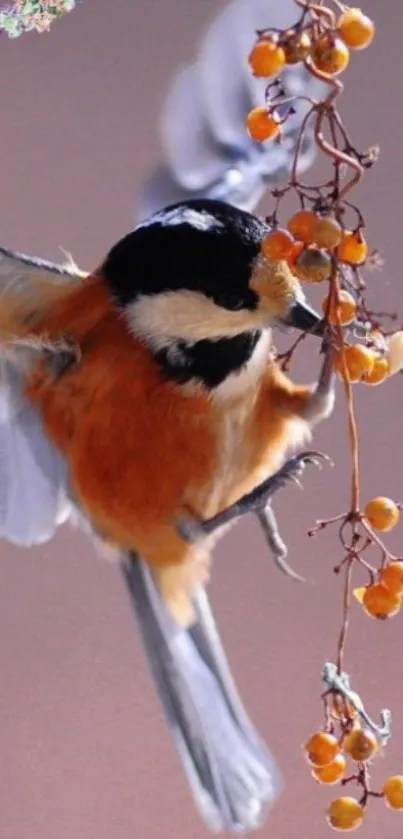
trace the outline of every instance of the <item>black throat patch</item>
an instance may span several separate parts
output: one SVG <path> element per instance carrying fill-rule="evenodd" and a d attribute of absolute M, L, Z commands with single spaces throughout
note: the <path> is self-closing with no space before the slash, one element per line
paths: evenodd
<path fill-rule="evenodd" d="M 229 375 L 240 372 L 250 359 L 261 336 L 261 332 L 256 331 L 252 332 L 246 332 L 231 338 L 223 338 L 216 340 L 203 340 L 193 343 L 179 341 L 153 354 L 161 366 L 165 376 L 174 381 L 181 384 L 196 380 L 203 383 L 207 389 L 212 389 L 222 384 Z"/>

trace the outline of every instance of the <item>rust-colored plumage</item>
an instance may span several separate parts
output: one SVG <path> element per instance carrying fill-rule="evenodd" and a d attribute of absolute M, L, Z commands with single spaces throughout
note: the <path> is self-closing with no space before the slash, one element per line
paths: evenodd
<path fill-rule="evenodd" d="M 20 317 L 20 311 L 7 313 L 5 302 L 0 313 L 3 325 L 8 322 L 8 334 L 24 338 L 57 341 L 67 336 L 78 347 L 81 360 L 66 376 L 55 378 L 45 361 L 34 366 L 27 388 L 27 395 L 40 411 L 47 431 L 67 457 L 73 494 L 97 531 L 106 539 L 121 548 L 138 550 L 153 566 L 168 568 L 188 561 L 198 551 L 180 538 L 175 525 L 178 518 L 189 510 L 202 518 L 214 515 L 255 486 L 264 475 L 274 471 L 281 465 L 288 450 L 308 436 L 308 426 L 300 416 L 311 393 L 310 388 L 294 385 L 269 358 L 262 376 L 242 394 L 223 400 L 213 400 L 204 388 L 183 388 L 163 379 L 158 365 L 147 348 L 130 332 L 122 315 L 114 305 L 101 275 L 85 279 L 68 293 L 62 286 L 58 297 L 53 285 L 51 299 L 37 304 L 44 312 L 34 311 L 28 321 Z M 182 581 L 182 574 L 170 574 L 168 579 Z"/>
<path fill-rule="evenodd" d="M 87 276 L 73 267 L 57 266 L 0 248 L 0 350 L 10 375 L 5 387 L 23 387 L 29 410 L 42 423 L 30 442 L 33 461 L 35 445 L 51 448 L 62 469 L 64 498 L 71 499 L 103 541 L 116 548 L 156 685 L 197 803 L 208 825 L 240 833 L 259 827 L 280 787 L 275 765 L 248 718 L 238 697 L 203 589 L 210 575 L 210 553 L 215 537 L 241 509 L 248 512 L 248 493 L 264 482 L 261 510 L 267 510 L 267 480 L 274 491 L 284 484 L 284 468 L 294 478 L 306 454 L 285 465 L 287 454 L 309 439 L 311 427 L 329 413 L 334 403 L 327 358 L 315 388 L 294 385 L 270 356 L 271 325 L 288 323 L 309 332 L 321 321 L 305 302 L 300 287 L 285 263 L 268 261 L 259 250 L 268 225 L 254 217 L 220 202 L 196 201 L 165 209 L 114 245 L 99 269 Z M 272 517 L 270 548 L 278 560 L 283 549 Z"/>
<path fill-rule="evenodd" d="M 119 311 L 114 306 L 101 277 L 92 277 L 53 303 L 33 328 L 19 330 L 33 337 L 43 336 L 56 341 L 65 335 L 78 345 L 81 361 L 68 375 L 55 378 L 45 363 L 39 362 L 30 378 L 27 395 L 40 411 L 47 431 L 67 457 L 73 494 L 97 531 L 109 541 L 122 548 L 138 550 L 154 567 L 169 567 L 189 561 L 198 551 L 179 538 L 175 523 L 188 510 L 203 518 L 213 515 L 240 497 L 281 465 L 288 450 L 308 436 L 308 425 L 299 417 L 311 393 L 309 388 L 294 385 L 271 360 L 256 385 L 240 396 L 217 402 L 202 388 L 186 389 L 164 380 L 157 364 L 146 347 L 131 334 Z M 169 579 L 181 583 L 183 576 L 170 574 Z"/>

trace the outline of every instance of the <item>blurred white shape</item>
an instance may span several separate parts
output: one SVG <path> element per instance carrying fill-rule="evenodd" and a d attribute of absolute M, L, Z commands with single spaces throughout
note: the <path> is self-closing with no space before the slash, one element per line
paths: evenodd
<path fill-rule="evenodd" d="M 195 65 L 201 81 L 201 88 L 203 92 L 204 109 L 212 132 L 219 142 L 225 145 L 244 148 L 245 144 L 245 115 L 248 111 L 250 102 L 248 87 L 248 78 L 247 57 L 254 40 L 254 24 L 251 17 L 245 30 L 243 30 L 243 4 L 238 0 L 226 7 L 209 28 L 201 44 L 200 53 Z"/>
<path fill-rule="evenodd" d="M 222 151 L 212 135 L 205 109 L 200 77 L 197 71 L 197 67 L 194 65 L 179 72 L 166 100 L 163 116 L 163 135 L 167 159 L 172 172 L 179 185 L 190 190 L 199 190 L 205 188 L 222 175 L 223 168 Z M 189 133 L 191 133 L 191 139 L 189 143 Z"/>
<path fill-rule="evenodd" d="M 197 63 L 202 82 L 206 112 L 209 118 L 212 131 L 224 143 L 245 146 L 245 116 L 251 108 L 262 103 L 267 82 L 253 77 L 247 63 L 249 53 L 256 39 L 256 31 L 271 26 L 282 29 L 291 26 L 300 17 L 300 11 L 293 0 L 236 0 L 224 9 L 209 28 L 202 42 Z"/>
<path fill-rule="evenodd" d="M 389 368 L 389 375 L 393 375 L 403 369 L 403 331 L 400 330 L 395 333 L 388 339 L 386 356 L 388 360 Z"/>
<path fill-rule="evenodd" d="M 48 541 L 54 534 L 58 526 L 68 518 L 71 507 L 67 497 L 66 467 L 63 459 L 44 432 L 38 411 L 26 404 L 22 393 L 23 381 L 12 364 L 3 358 L 1 362 L 0 391 L 0 539 L 5 539 L 18 546 L 27 547 Z"/>
<path fill-rule="evenodd" d="M 250 139 L 245 128 L 246 116 L 250 109 L 264 101 L 265 80 L 255 79 L 250 72 L 247 59 L 256 37 L 256 30 L 269 27 L 288 28 L 297 21 L 300 11 L 293 0 L 235 0 L 221 11 L 207 30 L 201 42 L 197 59 L 193 64 L 179 70 L 168 93 L 161 121 L 161 138 L 165 160 L 139 193 L 138 214 L 141 220 L 170 202 L 199 197 L 218 198 L 248 210 L 254 210 L 268 184 L 286 179 L 291 167 L 298 130 L 309 106 L 305 101 L 295 103 L 296 112 L 284 124 L 284 139 L 281 144 L 267 143 L 258 144 Z M 319 98 L 323 91 L 323 85 L 313 78 L 302 65 L 287 66 L 282 74 L 283 85 L 288 94 Z M 301 149 L 299 170 L 302 174 L 313 163 L 315 152 L 312 131 L 309 127 Z"/>

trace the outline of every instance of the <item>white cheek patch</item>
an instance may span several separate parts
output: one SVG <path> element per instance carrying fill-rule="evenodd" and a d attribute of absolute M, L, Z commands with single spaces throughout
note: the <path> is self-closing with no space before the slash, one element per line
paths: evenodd
<path fill-rule="evenodd" d="M 154 349 L 160 349 L 168 346 L 174 341 L 196 342 L 201 340 L 218 339 L 224 337 L 230 338 L 240 334 L 260 327 L 259 321 L 260 315 L 255 311 L 244 310 L 234 311 L 224 309 L 202 293 L 188 290 L 182 290 L 153 295 L 140 295 L 136 301 L 125 308 L 124 315 L 132 332 L 146 342 Z"/>

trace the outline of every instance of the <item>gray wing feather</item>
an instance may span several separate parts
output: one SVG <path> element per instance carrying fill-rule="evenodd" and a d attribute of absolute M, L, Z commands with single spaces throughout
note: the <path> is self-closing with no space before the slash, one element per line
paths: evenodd
<path fill-rule="evenodd" d="M 202 190 L 223 175 L 223 154 L 221 146 L 213 134 L 206 113 L 200 76 L 197 66 L 193 65 L 180 71 L 167 97 L 163 113 L 163 131 L 165 142 L 165 149 L 168 165 L 179 187 L 192 191 Z M 183 129 L 185 124 L 192 127 L 192 138 L 189 144 L 189 132 Z M 193 134 L 193 126 L 198 126 Z M 182 118 L 177 120 L 179 112 Z"/>
<path fill-rule="evenodd" d="M 83 272 L 76 266 L 71 257 L 68 257 L 65 263 L 57 264 L 47 260 L 31 256 L 0 246 L 0 293 L 14 283 L 17 289 L 23 290 L 29 283 L 32 277 L 43 275 L 48 278 L 52 277 L 55 282 L 69 282 L 76 281 L 88 275 L 87 272 Z"/>
<path fill-rule="evenodd" d="M 71 507 L 68 497 L 67 469 L 64 459 L 45 433 L 39 414 L 24 398 L 24 387 L 26 372 L 29 368 L 30 350 L 8 343 L 6 347 L 0 345 L 0 537 L 20 546 L 28 547 L 45 542 L 52 538 L 58 526 L 70 516 Z M 87 275 L 76 267 L 72 261 L 59 265 L 0 247 L 0 296 L 25 294 L 33 280 L 42 277 L 53 282 L 74 284 Z"/>
<path fill-rule="evenodd" d="M 11 362 L 3 359 L 1 363 L 0 392 L 0 537 L 20 546 L 27 547 L 43 543 L 52 538 L 58 526 L 69 517 L 70 507 L 67 491 L 67 478 L 65 461 L 44 432 L 40 417 L 32 407 L 25 403 L 22 391 L 23 379 L 13 367 Z"/>

